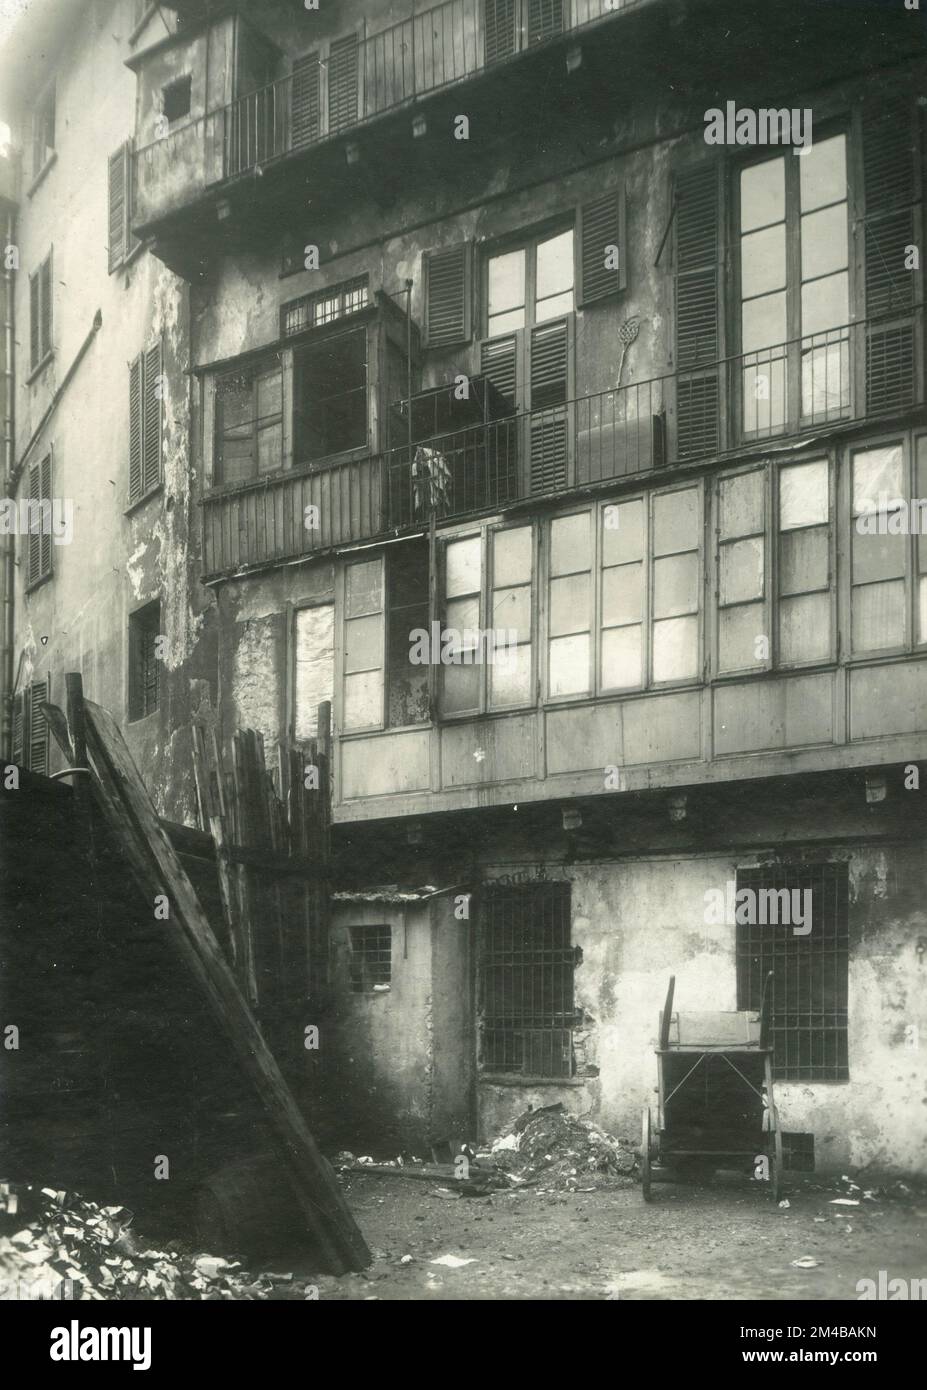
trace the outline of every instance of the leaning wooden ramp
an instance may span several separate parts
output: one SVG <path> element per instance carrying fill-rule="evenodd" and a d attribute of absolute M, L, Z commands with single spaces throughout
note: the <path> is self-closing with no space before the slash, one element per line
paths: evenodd
<path fill-rule="evenodd" d="M 256 1091 L 287 1167 L 311 1238 L 331 1271 L 338 1274 L 367 1267 L 372 1257 L 347 1206 L 333 1171 L 318 1149 L 215 936 L 194 889 L 164 830 L 118 726 L 106 710 L 82 697 L 79 676 L 68 675 L 68 723 L 54 706 L 48 706 L 49 722 L 71 766 L 89 766 L 96 800 L 143 892 L 152 900 L 163 894 L 169 901 L 169 916 L 163 928 L 192 973 Z"/>

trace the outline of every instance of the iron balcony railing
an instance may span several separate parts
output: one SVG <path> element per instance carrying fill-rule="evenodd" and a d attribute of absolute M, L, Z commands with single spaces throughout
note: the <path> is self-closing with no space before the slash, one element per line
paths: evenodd
<path fill-rule="evenodd" d="M 524 502 L 627 478 L 645 478 L 667 465 L 697 463 L 737 455 L 764 441 L 901 414 L 924 403 L 923 307 L 914 305 L 904 316 L 866 321 L 617 388 L 508 415 L 450 433 L 406 442 L 378 455 L 366 455 L 308 469 L 292 469 L 232 490 L 218 490 L 203 497 L 203 544 L 206 577 L 290 560 L 428 522 L 503 509 Z"/>

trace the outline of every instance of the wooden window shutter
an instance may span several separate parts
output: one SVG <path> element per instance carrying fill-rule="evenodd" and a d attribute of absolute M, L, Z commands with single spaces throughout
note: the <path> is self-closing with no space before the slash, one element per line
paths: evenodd
<path fill-rule="evenodd" d="M 50 252 L 40 268 L 40 294 L 41 310 L 40 333 L 40 355 L 42 359 L 51 351 L 53 326 L 52 321 L 52 256 Z"/>
<path fill-rule="evenodd" d="M 157 485 L 161 477 L 162 420 L 161 346 L 159 342 L 145 354 L 143 380 L 143 436 L 142 489 L 145 494 Z"/>
<path fill-rule="evenodd" d="M 350 34 L 332 43 L 329 52 L 328 73 L 329 89 L 328 96 L 329 118 L 329 134 L 356 123 L 358 115 L 358 43 L 356 34 Z"/>
<path fill-rule="evenodd" d="M 496 388 L 513 409 L 517 407 L 517 338 L 511 336 L 481 343 L 481 374 L 491 381 Z"/>
<path fill-rule="evenodd" d="M 675 194 L 677 422 L 677 453 L 679 458 L 694 457 L 717 451 L 720 446 L 720 371 L 722 310 L 720 278 L 721 242 L 720 170 L 716 164 L 681 174 L 676 181 Z"/>
<path fill-rule="evenodd" d="M 32 513 L 28 538 L 28 563 L 27 582 L 30 586 L 36 584 L 43 576 L 42 558 L 43 550 L 43 536 L 40 528 L 41 514 L 37 510 Z M 42 498 L 42 482 L 43 464 L 38 462 L 30 466 L 29 473 L 28 495 L 30 502 L 39 502 Z"/>
<path fill-rule="evenodd" d="M 12 709 L 12 736 L 11 757 L 14 764 L 21 767 L 25 765 L 24 734 L 24 694 L 20 693 L 14 697 Z"/>
<path fill-rule="evenodd" d="M 129 166 L 127 153 L 128 145 L 124 145 L 109 158 L 108 182 L 109 198 L 109 253 L 108 268 L 110 273 L 122 263 L 127 253 L 126 237 L 127 223 Z"/>
<path fill-rule="evenodd" d="M 142 495 L 142 392 L 143 358 L 141 354 L 130 364 L 129 375 L 129 475 L 128 500 L 130 505 Z"/>
<path fill-rule="evenodd" d="M 534 44 L 562 33 L 564 26 L 564 0 L 527 0 L 527 36 L 529 44 Z"/>
<path fill-rule="evenodd" d="M 615 191 L 584 205 L 579 209 L 579 266 L 580 304 L 588 304 L 618 293 L 627 287 L 625 220 L 625 199 L 623 189 Z M 618 269 L 609 269 L 606 265 L 609 247 L 618 247 Z"/>
<path fill-rule="evenodd" d="M 568 394 L 568 329 L 564 320 L 533 328 L 530 337 L 530 368 L 529 373 L 531 406 L 530 427 L 530 467 L 532 492 L 556 490 L 567 485 L 567 421 L 564 407 Z"/>
<path fill-rule="evenodd" d="M 29 691 L 28 716 L 28 765 L 31 771 L 47 776 L 49 762 L 48 735 L 48 724 L 43 705 L 50 700 L 50 681 L 48 677 L 40 681 L 33 682 Z"/>
<path fill-rule="evenodd" d="M 291 127 L 293 148 L 298 149 L 316 142 L 320 137 L 320 70 L 318 53 L 311 53 L 295 60 L 292 74 L 291 97 Z"/>
<path fill-rule="evenodd" d="M 40 275 L 38 271 L 29 278 L 30 304 L 30 368 L 35 368 L 41 359 L 40 346 Z"/>
<path fill-rule="evenodd" d="M 53 539 L 50 528 L 52 519 L 50 509 L 48 518 L 49 526 L 44 526 L 38 538 L 39 544 L 39 555 L 40 577 L 44 577 L 52 573 L 52 553 Z M 52 457 L 50 452 L 42 461 L 39 468 L 40 480 L 40 497 L 47 500 L 51 509 L 52 502 Z"/>
<path fill-rule="evenodd" d="M 905 247 L 917 243 L 918 139 L 912 103 L 902 96 L 863 110 L 863 156 L 864 192 L 866 359 L 865 365 L 866 411 L 896 410 L 913 404 L 917 398 L 914 306 L 918 300 L 917 285 L 922 272 L 905 269 Z"/>
<path fill-rule="evenodd" d="M 516 0 L 483 0 L 483 16 L 485 55 L 485 62 L 487 66 L 513 54 L 516 48 Z"/>
<path fill-rule="evenodd" d="M 471 282 L 472 250 L 471 243 L 465 242 L 446 250 L 425 252 L 423 258 L 425 285 L 425 340 L 428 347 L 440 347 L 469 341 L 471 334 Z"/>

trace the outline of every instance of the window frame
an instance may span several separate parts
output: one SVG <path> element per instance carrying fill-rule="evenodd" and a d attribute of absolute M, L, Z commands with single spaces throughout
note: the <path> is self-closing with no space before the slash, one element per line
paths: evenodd
<path fill-rule="evenodd" d="M 31 115 L 31 166 L 31 180 L 28 192 L 32 193 L 42 180 L 45 174 L 57 156 L 57 128 L 58 122 L 56 77 L 52 77 L 41 89 L 33 105 Z M 52 129 L 52 142 L 49 146 L 46 138 L 43 142 L 43 156 L 40 163 L 37 159 L 40 132 L 44 130 L 46 137 L 49 125 Z M 50 109 L 52 119 L 48 119 Z"/>
<path fill-rule="evenodd" d="M 373 996 L 390 993 L 392 987 L 393 941 L 394 932 L 393 923 L 383 922 L 379 923 L 353 923 L 348 925 L 347 934 L 349 949 L 348 981 L 352 995 Z M 388 934 L 389 961 L 382 961 L 384 933 Z M 370 979 L 369 971 L 382 971 L 385 965 L 386 979 Z M 370 937 L 379 944 L 371 947 Z"/>
<path fill-rule="evenodd" d="M 128 645 L 128 662 L 126 692 L 126 723 L 138 723 L 159 712 L 163 692 L 162 675 L 159 657 L 155 652 L 151 658 L 155 675 L 155 690 L 153 703 L 149 704 L 148 682 L 139 683 L 139 664 L 144 658 L 144 649 L 140 644 L 145 640 L 153 637 L 155 643 L 161 635 L 162 604 L 159 597 L 140 605 L 129 614 Z M 149 618 L 156 616 L 157 621 L 153 626 L 149 626 Z"/>
<path fill-rule="evenodd" d="M 345 317 L 320 327 L 331 331 L 310 330 L 293 348 L 292 369 L 292 432 L 294 465 L 298 471 L 313 473 L 323 472 L 351 460 L 373 455 L 371 428 L 371 391 L 378 381 L 377 359 L 380 342 L 377 330 L 379 321 L 376 309 L 371 316 L 362 308 Z M 352 388 L 356 392 L 363 391 L 364 441 L 336 451 L 309 458 L 300 446 L 302 432 L 301 417 L 302 395 L 301 376 L 303 360 L 309 351 L 324 349 L 324 345 L 341 337 L 363 334 L 364 348 L 363 388 Z M 351 393 L 346 391 L 339 394 L 343 397 Z"/>
<path fill-rule="evenodd" d="M 55 326 L 54 303 L 54 249 L 53 245 L 29 276 L 29 302 L 30 364 L 26 383 L 30 383 L 40 375 L 54 356 L 54 334 Z M 32 351 L 33 338 L 38 346 L 35 358 Z M 43 290 L 43 276 L 47 277 L 47 287 Z M 43 330 L 47 325 L 47 339 L 43 334 Z M 33 303 L 33 285 L 36 289 Z M 33 323 L 33 312 L 37 321 Z"/>
<path fill-rule="evenodd" d="M 480 341 L 489 342 L 515 335 L 529 335 L 532 329 L 575 317 L 578 293 L 577 278 L 577 218 L 575 209 L 571 209 L 549 219 L 542 224 L 501 237 L 480 248 L 480 283 L 479 330 Z M 569 231 L 573 238 L 570 262 L 572 270 L 571 292 L 573 296 L 573 305 L 571 309 L 544 319 L 537 319 L 537 251 L 539 246 Z M 491 331 L 489 317 L 489 263 L 496 258 L 520 250 L 525 251 L 525 322 L 520 327 Z M 522 382 L 522 390 L 528 383 Z"/>
<path fill-rule="evenodd" d="M 212 487 L 220 491 L 236 492 L 278 476 L 287 470 L 287 434 L 286 419 L 288 403 L 288 393 L 286 387 L 286 364 L 282 351 L 275 366 L 272 353 L 249 359 L 215 375 L 212 420 Z M 228 481 L 223 475 L 221 386 L 223 382 L 246 375 L 250 378 L 251 400 L 251 440 L 254 471 L 249 477 Z M 281 406 L 279 416 L 281 439 L 279 464 L 273 469 L 263 471 L 259 470 L 259 442 L 262 417 L 258 415 L 259 381 L 279 373 Z M 265 430 L 275 427 L 272 423 L 263 426 Z M 276 416 L 270 416 L 272 422 L 276 420 Z"/>

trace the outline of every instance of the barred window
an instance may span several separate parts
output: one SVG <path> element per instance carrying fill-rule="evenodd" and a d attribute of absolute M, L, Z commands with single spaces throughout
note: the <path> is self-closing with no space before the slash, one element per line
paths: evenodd
<path fill-rule="evenodd" d="M 744 869 L 737 872 L 737 889 L 753 889 L 760 903 L 762 893 L 790 894 L 790 905 L 800 904 L 803 920 L 796 932 L 794 911 L 787 923 L 781 920 L 784 913 L 778 910 L 776 923 L 767 920 L 773 913 L 752 913 L 753 922 L 736 924 L 736 958 L 738 1009 L 759 1010 L 766 973 L 773 971 L 771 1026 L 774 1076 L 793 1081 L 848 1081 L 848 868 L 846 864 L 810 863 Z M 810 892 L 810 915 L 804 912 L 806 892 Z"/>
<path fill-rule="evenodd" d="M 571 885 L 565 881 L 522 885 L 488 885 L 481 895 L 480 1016 L 481 1067 L 485 1073 L 509 1073 L 548 1078 L 569 1077 L 573 1072 L 572 1029 L 575 1022 L 574 995 L 575 951 L 571 943 Z"/>
<path fill-rule="evenodd" d="M 129 651 L 130 670 L 129 675 L 129 707 L 128 716 L 130 721 L 139 720 L 154 712 L 159 707 L 159 661 L 157 645 L 161 624 L 161 610 L 159 601 L 154 601 L 130 616 Z"/>
<path fill-rule="evenodd" d="M 391 946 L 392 930 L 389 925 L 362 925 L 350 927 L 351 961 L 350 979 L 353 992 L 362 993 L 378 992 L 389 988 L 391 980 Z"/>
<path fill-rule="evenodd" d="M 369 302 L 369 276 L 365 274 L 332 286 L 327 289 L 289 301 L 281 307 L 281 337 L 293 336 L 311 328 L 319 327 L 352 314 L 366 307 Z"/>

